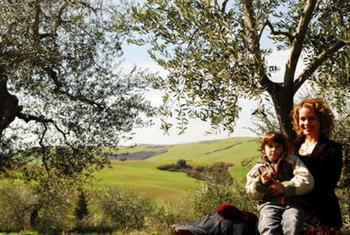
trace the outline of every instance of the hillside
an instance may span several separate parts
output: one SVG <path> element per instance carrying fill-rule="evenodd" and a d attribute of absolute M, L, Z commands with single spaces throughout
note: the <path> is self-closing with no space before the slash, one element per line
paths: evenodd
<path fill-rule="evenodd" d="M 122 156 L 122 160 L 112 160 L 111 166 L 95 173 L 97 180 L 97 185 L 102 186 L 120 186 L 143 194 L 162 199 L 174 199 L 185 195 L 199 185 L 198 181 L 186 176 L 185 173 L 172 172 L 157 170 L 156 167 L 163 164 L 175 163 L 180 159 L 185 159 L 191 166 L 204 165 L 210 165 L 216 162 L 229 162 L 235 165 L 230 168 L 230 172 L 237 180 L 242 180 L 250 167 L 243 167 L 240 163 L 244 160 L 257 158 L 258 154 L 258 144 L 256 138 L 241 137 L 235 137 L 222 140 L 200 142 L 196 143 L 162 146 L 144 145 L 132 147 L 123 147 L 116 149 L 106 149 L 105 153 L 117 159 Z"/>

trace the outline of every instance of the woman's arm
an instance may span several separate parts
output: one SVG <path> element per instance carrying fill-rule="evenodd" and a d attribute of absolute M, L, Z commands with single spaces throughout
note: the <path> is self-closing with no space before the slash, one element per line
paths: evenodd
<path fill-rule="evenodd" d="M 294 177 L 290 180 L 281 182 L 284 187 L 284 193 L 286 197 L 290 197 L 305 194 L 309 192 L 313 189 L 314 185 L 314 179 L 312 175 L 301 160 L 296 156 L 294 155 L 289 155 L 286 160 L 295 166 L 293 171 Z"/>
<path fill-rule="evenodd" d="M 325 156 L 324 161 L 325 161 L 323 165 L 324 167 L 323 171 L 320 173 L 320 177 L 322 177 L 321 182 L 322 186 L 330 189 L 334 189 L 336 186 L 340 178 L 343 165 L 342 152 L 342 145 L 338 143 L 334 142 L 326 149 L 328 150 L 324 152 Z"/>

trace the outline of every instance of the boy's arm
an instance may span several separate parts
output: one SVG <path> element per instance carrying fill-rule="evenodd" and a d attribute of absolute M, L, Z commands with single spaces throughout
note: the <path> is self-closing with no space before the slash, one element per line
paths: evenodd
<path fill-rule="evenodd" d="M 294 176 L 291 180 L 287 181 L 283 181 L 282 184 L 284 187 L 284 192 L 286 197 L 290 197 L 305 194 L 309 192 L 313 189 L 314 184 L 314 180 L 312 175 L 301 160 L 296 156 L 295 155 L 291 155 L 287 157 L 287 161 L 293 164 L 294 168 L 293 172 Z"/>
<path fill-rule="evenodd" d="M 252 199 L 257 200 L 261 200 L 266 195 L 267 191 L 267 189 L 261 182 L 259 169 L 261 166 L 262 165 L 258 164 L 251 169 L 247 175 L 246 179 L 246 183 L 245 188 L 248 194 Z"/>

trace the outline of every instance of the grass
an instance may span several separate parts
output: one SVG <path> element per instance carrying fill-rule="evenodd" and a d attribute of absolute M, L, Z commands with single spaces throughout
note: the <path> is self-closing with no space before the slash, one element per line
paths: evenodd
<path fill-rule="evenodd" d="M 166 150 L 166 152 L 152 157 L 146 160 L 128 160 L 126 161 L 112 160 L 111 166 L 95 173 L 96 180 L 95 185 L 99 187 L 112 187 L 116 186 L 137 192 L 156 199 L 165 200 L 180 200 L 185 197 L 199 185 L 199 181 L 189 177 L 184 173 L 157 170 L 156 166 L 174 163 L 181 159 L 186 160 L 188 164 L 193 166 L 202 165 L 210 165 L 216 162 L 229 162 L 235 164 L 229 170 L 233 177 L 239 180 L 243 180 L 250 167 L 243 167 L 241 164 L 242 160 L 253 158 L 258 156 L 258 146 L 256 138 L 244 138 L 231 138 L 222 140 L 165 146 L 152 146 L 142 145 L 131 148 L 127 147 L 122 147 L 118 149 L 105 149 L 105 152 L 114 154 L 117 153 L 132 153 L 150 151 Z"/>
<path fill-rule="evenodd" d="M 33 230 L 21 230 L 23 231 L 13 232 L 8 233 L 0 232 L 0 235 L 6 235 L 4 234 L 9 235 L 38 235 L 39 233 Z"/>
<path fill-rule="evenodd" d="M 130 190 L 142 193 L 153 198 L 169 200 L 175 200 L 182 196 L 186 195 L 188 191 L 194 189 L 198 184 L 197 180 L 187 177 L 185 173 L 171 172 L 158 170 L 156 169 L 157 163 L 144 161 L 113 161 L 110 167 L 95 173 L 96 181 L 96 186 L 110 186 L 108 187 L 118 186 Z"/>
<path fill-rule="evenodd" d="M 193 166 L 202 165 L 210 165 L 216 162 L 229 162 L 235 165 L 229 169 L 231 174 L 238 180 L 243 180 L 243 179 L 250 167 L 242 166 L 241 162 L 247 159 L 256 158 L 258 155 L 258 145 L 255 138 L 231 138 L 223 140 L 166 146 L 152 146 L 142 145 L 131 148 L 127 147 L 122 147 L 118 149 L 105 148 L 103 152 L 112 154 L 150 152 L 164 152 L 144 160 L 127 160 L 125 161 L 113 160 L 110 166 L 94 173 L 95 179 L 93 183 L 93 187 L 119 187 L 130 190 L 154 199 L 172 203 L 177 205 L 178 200 L 185 201 L 188 196 L 199 186 L 200 181 L 189 177 L 184 173 L 157 170 L 157 166 L 165 164 L 172 164 L 183 158 L 189 164 Z M 113 235 L 165 235 L 161 233 L 145 231 L 122 232 L 113 232 Z M 0 233 L 1 234 L 38 235 L 37 231 L 25 230 L 15 233 Z"/>
<path fill-rule="evenodd" d="M 110 235 L 165 235 L 162 233 L 157 232 L 139 231 L 130 231 L 126 232 L 118 231 L 119 232 L 114 232 Z M 0 235 L 38 235 L 41 234 L 35 231 L 27 230 L 23 230 L 23 231 L 7 233 L 0 232 Z M 85 234 L 88 235 L 96 235 L 99 233 L 88 233 L 90 234 Z M 73 235 L 76 233 L 72 233 L 72 235 Z"/>
<path fill-rule="evenodd" d="M 256 152 L 256 147 L 255 138 L 231 138 L 222 140 L 206 142 L 201 142 L 189 144 L 174 145 L 167 148 L 168 152 L 158 155 L 147 160 L 148 161 L 154 161 L 158 162 L 167 161 L 176 161 L 180 159 L 184 159 L 190 162 L 201 164 L 208 164 L 220 161 L 225 161 L 230 162 L 237 163 Z"/>

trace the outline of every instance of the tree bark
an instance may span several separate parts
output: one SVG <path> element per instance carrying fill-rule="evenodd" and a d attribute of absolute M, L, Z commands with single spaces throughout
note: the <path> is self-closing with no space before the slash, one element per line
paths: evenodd
<path fill-rule="evenodd" d="M 21 107 L 18 104 L 18 100 L 16 96 L 12 95 L 8 92 L 7 83 L 7 79 L 2 75 L 0 75 L 0 136 L 5 128 L 6 129 L 19 113 L 21 111 Z"/>
<path fill-rule="evenodd" d="M 290 141 L 294 141 L 295 135 L 293 128 L 291 114 L 291 112 L 293 108 L 293 98 L 294 94 L 292 90 L 275 83 L 273 87 L 272 85 L 268 90 L 273 102 L 277 116 L 280 128 L 281 131 L 285 132 L 288 136 Z"/>

